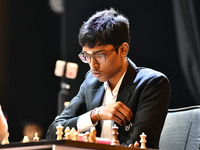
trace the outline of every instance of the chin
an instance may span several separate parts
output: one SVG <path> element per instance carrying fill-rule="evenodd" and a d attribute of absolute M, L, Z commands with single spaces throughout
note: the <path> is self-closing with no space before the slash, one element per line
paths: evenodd
<path fill-rule="evenodd" d="M 96 78 L 101 82 L 103 82 L 108 81 L 108 80 L 101 78 Z"/>

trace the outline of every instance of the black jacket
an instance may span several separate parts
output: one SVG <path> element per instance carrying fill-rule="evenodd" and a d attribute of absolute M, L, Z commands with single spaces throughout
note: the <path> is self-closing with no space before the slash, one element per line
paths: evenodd
<path fill-rule="evenodd" d="M 167 77 L 163 74 L 157 71 L 151 69 L 145 68 L 141 68 L 137 67 L 129 58 L 128 61 L 128 68 L 121 85 L 118 93 L 117 100 L 122 102 L 128 106 L 132 111 L 134 116 L 130 122 L 125 126 L 119 126 L 117 123 L 119 135 L 118 138 L 122 146 L 123 145 L 128 145 L 136 141 L 140 142 L 140 135 L 143 131 L 147 136 L 146 140 L 147 140 L 146 146 L 149 148 L 158 148 L 159 140 L 160 136 L 164 123 L 166 115 L 168 111 L 168 106 L 170 95 L 170 86 Z M 69 105 L 62 113 L 50 126 L 47 132 L 47 139 L 56 139 L 56 127 L 59 123 L 64 127 L 63 130 L 68 126 L 71 128 L 74 127 L 77 129 L 77 120 L 81 114 L 85 113 L 97 107 L 101 106 L 105 90 L 102 82 L 98 81 L 98 79 L 94 77 L 90 71 L 86 75 L 84 82 L 82 84 L 78 93 L 71 101 Z M 101 132 L 100 123 L 96 127 L 97 133 L 97 137 L 100 137 Z"/>

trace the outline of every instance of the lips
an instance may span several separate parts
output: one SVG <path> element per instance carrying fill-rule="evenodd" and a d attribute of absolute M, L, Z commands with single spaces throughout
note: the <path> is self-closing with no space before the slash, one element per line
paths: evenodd
<path fill-rule="evenodd" d="M 92 71 L 93 76 L 97 78 L 100 74 L 100 72 L 94 71 Z"/>

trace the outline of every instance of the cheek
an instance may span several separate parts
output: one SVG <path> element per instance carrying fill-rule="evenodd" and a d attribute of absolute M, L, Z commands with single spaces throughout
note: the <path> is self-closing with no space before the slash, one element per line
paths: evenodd
<path fill-rule="evenodd" d="M 113 56 L 108 56 L 111 58 L 107 59 L 106 58 L 106 62 L 101 64 L 100 65 L 100 70 L 101 70 L 105 73 L 104 75 L 108 76 L 112 76 L 116 74 L 119 70 L 121 67 L 121 57 L 119 55 L 115 55 Z"/>
<path fill-rule="evenodd" d="M 119 70 L 120 67 L 121 69 L 121 64 L 120 60 L 114 59 L 114 60 L 106 62 L 107 63 L 101 66 L 102 71 L 103 69 L 106 74 L 107 72 L 107 76 L 112 76 L 117 73 L 118 69 Z"/>
<path fill-rule="evenodd" d="M 117 55 L 114 57 L 109 61 L 108 60 L 108 65 L 109 65 L 111 69 L 113 69 L 117 68 L 121 66 L 121 58 Z"/>

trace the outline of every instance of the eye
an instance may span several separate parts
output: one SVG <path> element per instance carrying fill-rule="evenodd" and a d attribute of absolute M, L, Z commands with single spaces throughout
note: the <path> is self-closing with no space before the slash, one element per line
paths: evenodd
<path fill-rule="evenodd" d="M 90 60 L 90 55 L 85 55 L 85 59 L 88 60 Z"/>
<path fill-rule="evenodd" d="M 104 55 L 102 54 L 96 54 L 92 56 L 97 59 L 100 58 L 104 57 Z"/>
<path fill-rule="evenodd" d="M 80 55 L 82 59 L 86 59 L 86 55 L 85 54 L 81 54 L 83 55 Z"/>

